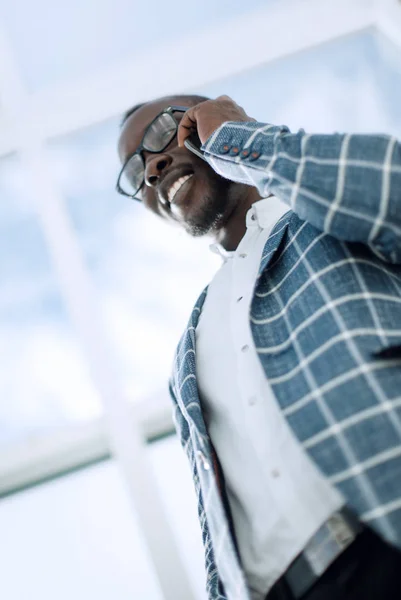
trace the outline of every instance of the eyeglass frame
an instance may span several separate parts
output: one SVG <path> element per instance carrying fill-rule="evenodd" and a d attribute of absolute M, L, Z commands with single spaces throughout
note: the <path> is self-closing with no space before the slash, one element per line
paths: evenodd
<path fill-rule="evenodd" d="M 150 128 L 159 117 L 164 114 L 168 114 L 173 117 L 173 112 L 178 112 L 185 113 L 189 107 L 171 105 L 164 109 L 154 117 L 154 119 L 149 123 L 144 132 L 139 146 L 125 161 L 119 173 L 115 188 L 118 193 L 137 201 L 142 202 L 141 198 L 136 197 L 143 187 L 145 183 L 145 176 L 140 186 L 134 194 L 129 194 L 123 190 L 120 184 L 120 181 L 126 166 L 137 153 L 142 160 L 144 169 L 144 172 L 146 167 L 145 159 L 142 153 L 143 150 L 151 154 L 161 154 L 175 138 L 177 135 L 179 123 L 176 122 L 176 130 L 174 135 L 168 143 L 161 149 L 157 151 L 147 150 L 143 145 L 143 141 Z"/>

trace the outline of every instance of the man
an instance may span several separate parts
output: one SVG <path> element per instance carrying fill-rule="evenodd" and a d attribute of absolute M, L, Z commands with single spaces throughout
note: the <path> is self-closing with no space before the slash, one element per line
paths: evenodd
<path fill-rule="evenodd" d="M 123 167 L 117 186 L 120 192 L 138 199 L 156 214 L 185 228 L 192 235 L 210 235 L 225 263 L 198 300 L 177 350 L 171 387 L 177 429 L 192 466 L 206 555 L 207 591 L 212 600 L 336 599 L 393 599 L 401 597 L 401 379 L 401 147 L 395 138 L 382 135 L 307 135 L 302 131 L 292 135 L 287 128 L 257 123 L 226 95 L 212 101 L 199 97 L 178 96 L 157 100 L 135 108 L 125 117 L 118 148 Z M 184 144 L 199 135 L 203 155 L 196 156 Z"/>

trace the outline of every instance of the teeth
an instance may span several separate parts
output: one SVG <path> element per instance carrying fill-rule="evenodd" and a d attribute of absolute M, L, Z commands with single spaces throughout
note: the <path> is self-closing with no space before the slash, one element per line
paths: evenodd
<path fill-rule="evenodd" d="M 179 178 L 169 189 L 168 192 L 168 200 L 171 204 L 175 196 L 178 191 L 182 186 L 187 181 L 192 177 L 192 174 L 191 174 Z"/>

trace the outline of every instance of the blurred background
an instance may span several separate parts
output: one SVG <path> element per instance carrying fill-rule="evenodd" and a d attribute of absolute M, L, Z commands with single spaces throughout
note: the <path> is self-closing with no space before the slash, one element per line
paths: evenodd
<path fill-rule="evenodd" d="M 0 0 L 0 558 L 3 599 L 88 600 L 205 600 L 202 549 L 190 472 L 173 427 L 167 385 L 174 349 L 195 300 L 219 265 L 205 240 L 192 240 L 147 214 L 141 206 L 115 194 L 114 188 L 119 166 L 115 148 L 122 113 L 136 103 L 169 93 L 229 94 L 258 120 L 316 132 L 383 132 L 401 136 L 401 4 L 396 0 L 206 0 L 199 2 L 141 2 L 137 0 Z"/>

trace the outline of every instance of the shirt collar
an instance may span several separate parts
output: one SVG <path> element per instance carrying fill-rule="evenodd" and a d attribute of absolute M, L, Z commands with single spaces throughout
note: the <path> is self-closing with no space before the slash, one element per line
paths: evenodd
<path fill-rule="evenodd" d="M 210 251 L 213 253 L 218 255 L 225 262 L 229 259 L 233 257 L 235 253 L 235 251 L 229 251 L 225 250 L 221 244 L 215 243 L 209 246 Z"/>
<path fill-rule="evenodd" d="M 254 219 L 251 215 L 249 218 L 252 223 L 256 223 L 262 229 L 272 228 L 283 215 L 290 210 L 289 207 L 275 196 L 271 196 L 261 200 L 253 204 L 247 214 L 247 228 L 248 226 L 248 216 L 252 210 L 254 215 Z"/>
<path fill-rule="evenodd" d="M 246 223 L 247 229 L 258 227 L 262 229 L 270 228 L 290 209 L 287 205 L 274 196 L 269 197 L 255 202 L 248 211 L 246 215 Z M 220 256 L 224 262 L 234 257 L 236 251 L 226 251 L 221 244 L 215 243 L 209 246 L 210 251 Z"/>

